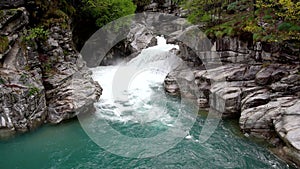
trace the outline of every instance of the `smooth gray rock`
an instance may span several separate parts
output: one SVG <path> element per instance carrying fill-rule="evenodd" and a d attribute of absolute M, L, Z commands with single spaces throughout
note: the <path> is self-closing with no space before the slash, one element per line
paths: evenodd
<path fill-rule="evenodd" d="M 232 87 L 225 82 L 225 83 L 218 83 L 214 84 L 210 90 L 211 93 L 209 99 L 210 107 L 211 107 L 217 111 L 222 114 L 223 117 L 237 117 L 240 109 L 240 103 L 241 97 L 240 99 L 241 93 L 241 88 L 237 87 Z"/>
<path fill-rule="evenodd" d="M 275 129 L 281 138 L 287 145 L 286 149 L 285 150 L 287 157 L 297 164 L 299 165 L 300 163 L 300 133 L 300 100 L 298 97 L 298 101 L 293 103 L 294 104 L 287 108 L 283 110 L 281 116 L 274 121 Z"/>
<path fill-rule="evenodd" d="M 268 103 L 264 105 L 259 106 L 245 109 L 241 112 L 241 116 L 239 120 L 240 128 L 241 126 L 242 131 L 258 137 L 269 138 L 270 138 L 275 131 L 273 130 L 274 126 L 273 121 L 279 118 L 284 110 L 285 109 L 289 106 L 291 106 L 294 102 L 295 104 L 295 98 L 289 97 L 282 97 L 284 98 L 279 98 L 276 100 L 271 101 Z"/>
<path fill-rule="evenodd" d="M 262 68 L 256 75 L 255 82 L 259 85 L 266 85 L 270 83 L 271 83 L 271 76 L 273 72 L 275 69 L 272 67 L 264 67 L 266 68 Z"/>
<path fill-rule="evenodd" d="M 270 95 L 268 91 L 269 90 L 263 89 L 254 92 L 248 95 L 242 100 L 241 99 L 242 109 L 241 108 L 242 112 L 244 110 L 253 107 L 255 107 L 266 104 L 267 103 L 270 101 Z"/>

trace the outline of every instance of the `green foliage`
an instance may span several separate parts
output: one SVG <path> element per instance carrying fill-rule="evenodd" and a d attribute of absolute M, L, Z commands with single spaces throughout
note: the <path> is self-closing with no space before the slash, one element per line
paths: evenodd
<path fill-rule="evenodd" d="M 68 2 L 72 0 L 60 0 L 59 3 L 59 5 L 58 5 L 61 10 L 66 14 L 69 16 L 71 16 L 75 14 L 76 13 L 76 9 L 71 5 L 70 6 L 70 2 Z"/>
<path fill-rule="evenodd" d="M 238 6 L 238 1 L 234 2 L 230 4 L 227 6 L 227 10 L 237 10 Z"/>
<path fill-rule="evenodd" d="M 42 27 L 37 27 L 30 29 L 28 32 L 27 36 L 25 37 L 24 38 L 25 41 L 29 42 L 35 40 L 46 40 L 48 38 L 49 32 L 50 31 L 46 30 Z"/>
<path fill-rule="evenodd" d="M 68 15 L 66 13 L 59 9 L 55 9 L 57 10 L 54 10 L 52 14 L 53 16 L 51 17 L 55 18 L 59 18 L 68 19 Z"/>
<path fill-rule="evenodd" d="M 136 7 L 131 0 L 83 0 L 84 6 L 82 7 L 82 11 L 84 15 L 89 18 L 93 18 L 95 20 L 95 24 L 99 27 L 101 27 L 105 25 L 110 22 L 127 15 L 133 14 L 135 12 L 136 8 Z"/>
<path fill-rule="evenodd" d="M 226 35 L 231 36 L 235 36 L 243 33 L 244 32 L 248 32 L 253 34 L 253 41 L 282 42 L 286 40 L 300 40 L 300 2 L 293 0 L 255 0 L 257 1 L 249 0 L 229 0 L 225 1 L 217 0 L 185 0 L 183 7 L 189 10 L 188 20 L 193 23 L 197 24 L 200 23 L 204 24 L 204 28 L 207 35 L 211 37 L 221 37 Z M 252 5 L 254 1 L 256 4 Z"/>
<path fill-rule="evenodd" d="M 5 15 L 4 11 L 2 10 L 0 10 L 0 19 L 2 19 Z"/>
<path fill-rule="evenodd" d="M 42 21 L 42 25 L 49 28 L 52 25 L 59 25 L 64 29 L 68 29 L 69 27 L 69 23 L 68 25 L 69 20 L 69 16 L 63 11 L 62 10 L 53 8 L 54 9 L 49 10 L 45 16 L 45 17 Z"/>
<path fill-rule="evenodd" d="M 44 63 L 46 64 L 42 64 L 44 65 L 42 66 L 45 72 L 46 73 L 50 74 L 53 70 L 52 68 L 52 64 L 50 63 Z"/>
<path fill-rule="evenodd" d="M 29 71 L 31 70 L 31 67 L 28 65 L 27 64 L 24 68 L 24 70 Z"/>
<path fill-rule="evenodd" d="M 7 36 L 0 36 L 0 53 L 4 53 L 9 47 L 9 41 Z"/>
<path fill-rule="evenodd" d="M 133 2 L 136 6 L 137 4 L 137 7 L 143 7 L 150 4 L 151 2 L 151 0 L 133 0 Z"/>
<path fill-rule="evenodd" d="M 234 36 L 236 32 L 233 22 L 228 22 L 218 25 L 215 26 L 207 29 L 205 32 L 209 37 L 215 36 L 219 38 L 220 38 L 226 35 L 229 36 Z"/>
<path fill-rule="evenodd" d="M 300 2 L 293 0 L 257 0 L 256 3 L 257 10 L 255 12 L 256 22 L 263 22 L 265 26 L 261 26 L 263 30 L 260 35 L 266 36 L 261 39 L 266 40 L 270 42 L 281 42 L 287 40 L 300 40 Z"/>
<path fill-rule="evenodd" d="M 0 76 L 0 85 L 5 84 L 4 78 L 3 80 Z"/>
<path fill-rule="evenodd" d="M 40 91 L 40 89 L 32 85 L 29 85 L 28 88 L 29 88 L 29 92 L 28 95 L 31 96 L 32 96 L 39 93 Z"/>

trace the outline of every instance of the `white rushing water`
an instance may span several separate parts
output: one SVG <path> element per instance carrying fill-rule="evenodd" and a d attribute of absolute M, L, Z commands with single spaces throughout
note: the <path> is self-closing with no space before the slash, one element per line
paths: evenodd
<path fill-rule="evenodd" d="M 110 121 L 129 122 L 144 124 L 147 123 L 159 122 L 169 126 L 176 117 L 172 117 L 166 105 L 168 102 L 162 101 L 167 99 L 163 91 L 163 86 L 162 86 L 164 79 L 169 71 L 174 68 L 180 60 L 169 50 L 180 48 L 176 45 L 166 44 L 166 40 L 162 37 L 157 37 L 158 45 L 143 50 L 140 55 L 128 62 L 115 66 L 104 66 L 93 68 L 93 79 L 99 82 L 103 89 L 103 93 L 100 100 L 96 105 L 97 111 L 97 116 Z"/>

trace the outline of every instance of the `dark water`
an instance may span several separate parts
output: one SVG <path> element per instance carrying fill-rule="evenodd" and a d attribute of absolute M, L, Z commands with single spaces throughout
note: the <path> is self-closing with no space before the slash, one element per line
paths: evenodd
<path fill-rule="evenodd" d="M 74 120 L 57 126 L 45 126 L 34 132 L 21 135 L 9 140 L 0 142 L 0 169 L 24 168 L 28 169 L 49 168 L 134 168 L 189 168 L 193 169 L 206 168 L 289 168 L 289 166 L 277 158 L 260 145 L 255 144 L 246 138 L 238 136 L 239 132 L 234 121 L 221 122 L 217 130 L 207 142 L 201 144 L 192 138 L 182 140 L 177 146 L 162 154 L 156 157 L 141 159 L 127 158 L 118 156 L 111 154 L 100 148 L 88 137 L 82 129 L 78 121 Z M 199 117 L 191 130 L 191 135 L 195 137 L 198 135 L 204 122 L 204 118 Z"/>

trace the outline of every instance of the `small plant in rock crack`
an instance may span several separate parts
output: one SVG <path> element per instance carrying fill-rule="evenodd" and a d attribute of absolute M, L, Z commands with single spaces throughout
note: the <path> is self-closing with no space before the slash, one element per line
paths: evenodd
<path fill-rule="evenodd" d="M 25 82 L 27 81 L 28 77 L 28 75 L 24 73 L 22 75 L 21 73 L 20 80 L 20 81 Z"/>
<path fill-rule="evenodd" d="M 0 85 L 5 84 L 4 78 L 3 80 L 0 76 Z"/>
<path fill-rule="evenodd" d="M 41 40 L 45 41 L 48 37 L 49 33 L 49 31 L 44 29 L 43 27 L 37 27 L 29 29 L 26 37 L 24 37 L 24 40 L 27 42 L 32 42 L 34 40 Z"/>
<path fill-rule="evenodd" d="M 4 53 L 9 47 L 9 41 L 7 36 L 0 36 L 0 53 Z"/>
<path fill-rule="evenodd" d="M 28 86 L 29 90 L 29 96 L 32 96 L 39 93 L 40 89 L 32 85 L 30 85 Z"/>

